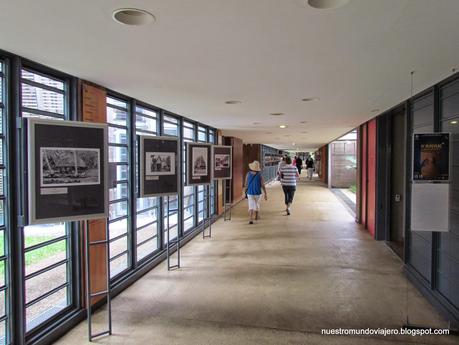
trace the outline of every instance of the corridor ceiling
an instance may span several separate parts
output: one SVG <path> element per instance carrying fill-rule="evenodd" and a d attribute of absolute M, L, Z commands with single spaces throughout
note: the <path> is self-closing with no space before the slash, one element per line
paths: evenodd
<path fill-rule="evenodd" d="M 265 143 L 281 148 L 313 149 L 332 140 L 410 96 L 410 71 L 414 70 L 414 89 L 416 93 L 451 74 L 453 68 L 459 68 L 459 35 L 458 30 L 459 0 L 352 0 L 341 8 L 319 10 L 308 6 L 306 0 L 114 0 L 110 1 L 72 0 L 0 0 L 0 48 L 174 112 L 222 129 L 225 134 L 238 136 L 248 143 Z M 136 7 L 151 12 L 157 18 L 154 23 L 137 27 L 121 25 L 112 20 L 112 13 L 116 8 Z M 225 104 L 230 100 L 243 101 L 237 104 Z M 305 103 L 303 98 L 319 98 Z M 281 116 L 273 116 L 269 113 L 285 113 Z M 286 129 L 279 129 L 280 124 L 288 125 Z"/>

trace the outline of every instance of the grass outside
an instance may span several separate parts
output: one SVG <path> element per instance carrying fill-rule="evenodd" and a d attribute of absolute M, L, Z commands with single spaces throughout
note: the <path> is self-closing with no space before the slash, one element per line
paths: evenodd
<path fill-rule="evenodd" d="M 26 265 L 32 265 L 53 256 L 66 250 L 66 239 L 46 246 L 26 253 L 25 257 L 25 261 Z M 53 239 L 55 237 L 49 236 L 27 236 L 25 239 L 25 244 L 26 248 L 31 246 L 37 244 Z M 5 252 L 4 251 L 4 238 L 2 235 L 0 238 L 0 243 L 1 253 Z M 0 262 L 0 275 L 4 275 L 4 262 Z"/>
<path fill-rule="evenodd" d="M 356 192 L 356 185 L 354 184 L 352 184 L 349 188 L 350 191 L 355 194 Z"/>

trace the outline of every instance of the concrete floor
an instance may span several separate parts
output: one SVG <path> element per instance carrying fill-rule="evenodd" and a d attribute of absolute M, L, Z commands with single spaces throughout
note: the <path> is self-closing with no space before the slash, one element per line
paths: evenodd
<path fill-rule="evenodd" d="M 404 324 L 408 313 L 411 322 L 437 327 L 446 327 L 446 323 L 402 274 L 402 263 L 383 243 L 372 240 L 366 231 L 356 225 L 353 218 L 331 192 L 318 182 L 302 182 L 298 188 L 291 216 L 284 216 L 281 190 L 277 183 L 268 189 L 269 202 L 262 202 L 261 220 L 256 225 L 248 225 L 246 218 L 246 202 L 241 203 L 234 209 L 232 222 L 218 221 L 214 227 L 212 239 L 203 240 L 200 235 L 182 249 L 182 266 L 180 270 L 168 272 L 164 264 L 158 266 L 113 300 L 113 335 L 96 341 L 103 344 L 363 344 L 415 343 L 432 344 L 458 344 L 458 339 L 453 337 L 425 336 L 421 337 L 405 336 L 321 336 L 322 328 L 398 328 Z M 58 344 L 87 344 L 87 324 L 83 322 L 60 340 Z"/>

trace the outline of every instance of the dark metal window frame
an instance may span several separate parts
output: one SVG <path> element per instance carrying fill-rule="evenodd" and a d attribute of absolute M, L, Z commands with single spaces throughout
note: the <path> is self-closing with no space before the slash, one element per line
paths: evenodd
<path fill-rule="evenodd" d="M 69 223 L 71 240 L 66 242 L 72 248 L 68 251 L 71 262 L 69 282 L 71 286 L 69 294 L 73 301 L 70 305 L 28 332 L 25 332 L 25 300 L 24 291 L 25 273 L 23 269 L 18 270 L 17 267 L 23 267 L 22 245 L 23 241 L 22 231 L 17 231 L 21 226 L 21 219 L 16 216 L 22 214 L 22 197 L 24 189 L 23 176 L 16 176 L 15 172 L 21 170 L 21 152 L 17 149 L 8 152 L 8 148 L 18 147 L 20 140 L 17 134 L 19 123 L 14 114 L 18 114 L 23 110 L 29 112 L 28 108 L 21 109 L 21 68 L 25 67 L 52 79 L 65 80 L 68 86 L 66 99 L 64 105 L 70 120 L 81 121 L 81 107 L 79 103 L 81 99 L 80 84 L 77 78 L 12 54 L 0 50 L 0 57 L 5 63 L 3 73 L 7 88 L 5 95 L 4 113 L 9 117 L 3 122 L 11 136 L 5 135 L 6 148 L 4 164 L 11 181 L 4 179 L 5 186 L 8 190 L 7 200 L 15 201 L 5 213 L 5 223 L 9 228 L 5 233 L 7 251 L 11 255 L 8 265 L 8 275 L 7 279 L 10 284 L 11 295 L 5 306 L 10 320 L 7 324 L 7 333 L 11 342 L 18 343 L 41 341 L 52 338 L 85 316 L 81 299 L 82 291 L 79 222 Z M 135 188 L 135 169 L 131 168 L 127 177 L 123 182 L 128 182 L 128 204 L 131 208 L 131 216 L 128 220 L 128 234 L 130 234 L 131 263 L 126 271 L 111 279 L 112 286 L 118 291 L 137 279 L 141 273 L 154 267 L 164 255 L 163 234 L 163 222 L 157 221 L 160 248 L 154 253 L 137 262 L 134 257 L 137 253 L 135 231 L 136 193 Z M 121 99 L 129 104 L 127 139 L 130 147 L 127 151 L 129 162 L 123 166 L 135 164 L 135 136 L 134 132 L 136 111 L 135 104 L 157 112 L 158 135 L 162 132 L 164 116 L 175 117 L 181 148 L 183 144 L 182 127 L 183 121 L 193 123 L 197 131 L 197 126 L 213 130 L 216 134 L 216 129 L 123 95 L 112 90 L 107 90 L 107 96 Z M 187 240 L 197 234 L 198 224 L 183 235 L 183 220 L 182 199 L 178 197 L 177 219 L 178 235 Z M 61 114 L 31 109 L 31 113 L 62 118 Z M 158 198 L 158 219 L 164 219 L 162 208 L 162 198 Z M 184 164 L 180 164 L 180 185 L 183 192 L 184 181 L 182 177 Z M 67 286 L 61 285 L 42 295 L 43 297 Z M 47 89 L 47 85 L 38 84 L 40 88 Z M 144 114 L 138 114 L 142 116 L 149 116 Z M 194 203 L 195 213 L 197 208 Z M 143 241 L 140 245 L 149 241 Z M 0 287 L 0 291 L 6 291 Z M 14 266 L 15 270 L 10 269 Z"/>

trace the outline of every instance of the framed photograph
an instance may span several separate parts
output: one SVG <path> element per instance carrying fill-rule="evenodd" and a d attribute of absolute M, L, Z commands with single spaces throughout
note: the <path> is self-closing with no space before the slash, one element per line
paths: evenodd
<path fill-rule="evenodd" d="M 175 175 L 175 160 L 176 152 L 145 152 L 146 157 L 145 174 L 148 176 L 171 175 Z"/>
<path fill-rule="evenodd" d="M 209 184 L 212 180 L 211 157 L 211 149 L 212 145 L 203 143 L 195 143 L 187 142 L 186 145 L 187 158 L 186 161 L 186 169 L 187 185 L 196 185 Z"/>
<path fill-rule="evenodd" d="M 139 168 L 140 174 L 139 193 L 141 197 L 150 196 L 156 196 L 173 195 L 179 193 L 179 176 L 180 172 L 179 165 L 179 142 L 177 138 L 151 136 L 143 135 L 138 137 L 139 147 L 139 155 L 138 160 L 140 164 Z"/>
<path fill-rule="evenodd" d="M 232 179 L 232 147 L 230 146 L 212 145 L 213 169 L 213 179 Z"/>
<path fill-rule="evenodd" d="M 413 182 L 449 182 L 450 176 L 450 133 L 415 133 L 413 136 L 413 156 L 412 169 L 413 173 L 412 178 Z"/>
<path fill-rule="evenodd" d="M 108 214 L 108 150 L 107 125 L 103 124 L 29 118 L 25 119 L 27 156 L 26 164 L 28 169 L 27 184 L 27 192 L 28 224 L 38 224 L 106 218 Z"/>
<path fill-rule="evenodd" d="M 40 159 L 41 163 L 40 172 L 40 181 L 41 187 L 54 187 L 67 186 L 90 185 L 95 185 L 100 184 L 100 149 L 86 148 L 88 149 L 77 148 L 55 147 L 40 147 Z"/>

